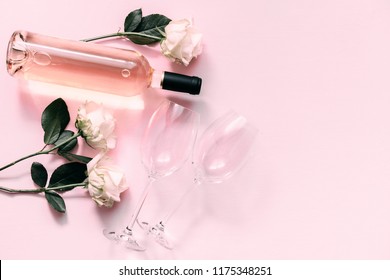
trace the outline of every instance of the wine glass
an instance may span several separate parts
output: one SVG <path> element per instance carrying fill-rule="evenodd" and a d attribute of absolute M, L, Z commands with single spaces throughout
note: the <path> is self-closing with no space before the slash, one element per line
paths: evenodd
<path fill-rule="evenodd" d="M 138 243 L 133 234 L 134 225 L 145 201 L 151 186 L 155 180 L 170 175 L 183 166 L 186 161 L 190 156 L 196 137 L 199 120 L 199 116 L 196 112 L 170 101 L 162 103 L 154 113 L 149 122 L 142 140 L 141 147 L 141 152 L 142 162 L 147 172 L 149 180 L 142 193 L 131 217 L 130 221 L 124 230 L 120 232 L 111 231 L 106 229 L 102 232 L 108 239 L 118 241 L 122 243 L 128 248 L 140 251 L 145 250 L 145 247 Z"/>
<path fill-rule="evenodd" d="M 213 122 L 205 131 L 196 145 L 193 155 L 193 164 L 195 172 L 194 186 L 202 184 L 203 182 L 214 183 L 220 183 L 231 177 L 244 163 L 249 153 L 257 133 L 257 129 L 250 125 L 246 118 L 232 111 L 230 111 Z M 172 245 L 169 241 L 165 233 L 165 226 L 169 220 L 179 208 L 187 195 L 195 188 L 193 187 L 188 189 L 180 199 L 178 204 L 173 207 L 167 216 L 162 219 L 152 227 L 146 221 L 139 224 L 152 235 L 157 243 L 168 249 L 172 249 Z"/>

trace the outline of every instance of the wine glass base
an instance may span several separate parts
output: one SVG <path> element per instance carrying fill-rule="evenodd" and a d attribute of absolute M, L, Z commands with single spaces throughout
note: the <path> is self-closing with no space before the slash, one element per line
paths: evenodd
<path fill-rule="evenodd" d="M 161 222 L 152 226 L 148 223 L 144 221 L 140 222 L 141 221 L 137 221 L 139 226 L 145 231 L 147 232 L 147 234 L 152 236 L 155 242 L 167 249 L 172 250 L 174 245 L 170 242 L 168 237 L 164 230 L 164 226 Z"/>
<path fill-rule="evenodd" d="M 117 241 L 118 239 L 117 235 L 115 231 L 111 231 L 107 229 L 104 229 L 103 231 L 103 235 L 108 239 L 113 241 Z"/>
<path fill-rule="evenodd" d="M 120 244 L 129 249 L 131 249 L 137 251 L 144 251 L 147 249 L 146 248 L 138 243 L 134 238 L 131 230 L 126 229 L 119 233 L 110 230 L 104 229 L 103 234 L 106 238 L 110 240 L 115 241 Z"/>

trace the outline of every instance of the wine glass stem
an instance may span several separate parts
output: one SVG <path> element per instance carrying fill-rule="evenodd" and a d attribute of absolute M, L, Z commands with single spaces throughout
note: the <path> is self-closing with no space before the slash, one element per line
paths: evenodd
<path fill-rule="evenodd" d="M 149 181 L 148 182 L 144 188 L 140 198 L 139 199 L 136 206 L 135 210 L 127 227 L 128 230 L 132 230 L 134 225 L 143 206 L 146 199 L 151 186 L 155 180 L 155 178 L 151 177 L 149 177 Z"/>
<path fill-rule="evenodd" d="M 179 209 L 184 202 L 187 197 L 195 188 L 195 186 L 199 185 L 201 183 L 193 183 L 195 184 L 191 185 L 181 197 L 179 200 L 179 201 L 171 210 L 160 222 L 160 224 L 164 225 L 168 224 L 167 223 L 171 218 Z"/>

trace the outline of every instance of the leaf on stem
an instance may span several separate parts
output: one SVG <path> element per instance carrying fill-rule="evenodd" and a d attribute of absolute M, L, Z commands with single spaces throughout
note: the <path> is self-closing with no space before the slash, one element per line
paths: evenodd
<path fill-rule="evenodd" d="M 60 144 L 65 142 L 70 138 L 74 136 L 74 131 L 64 130 L 60 135 L 56 142 L 52 144 L 56 145 L 60 145 Z M 58 152 L 68 152 L 72 150 L 76 147 L 77 143 L 77 138 L 74 139 L 63 145 L 58 148 Z"/>
<path fill-rule="evenodd" d="M 48 105 L 42 113 L 41 122 L 42 127 L 45 133 L 44 136 L 44 144 L 52 144 L 56 142 L 63 131 L 68 124 L 70 120 L 70 116 L 68 110 L 68 108 L 65 102 L 62 98 L 58 98 Z"/>
<path fill-rule="evenodd" d="M 142 9 L 138 9 L 129 13 L 125 20 L 124 25 L 124 31 L 127 32 L 131 32 L 135 30 L 137 28 L 141 21 L 142 17 Z"/>
<path fill-rule="evenodd" d="M 33 162 L 31 166 L 31 175 L 33 182 L 37 185 L 42 188 L 45 188 L 48 178 L 48 174 L 46 169 L 41 163 L 37 162 Z"/>
<path fill-rule="evenodd" d="M 53 209 L 61 213 L 65 213 L 66 211 L 66 206 L 64 201 L 62 197 L 57 193 L 53 191 L 46 191 L 45 193 L 45 197 Z"/>
<path fill-rule="evenodd" d="M 152 14 L 141 18 L 141 20 L 135 29 L 130 31 L 139 34 L 133 34 L 125 36 L 135 44 L 146 45 L 158 42 L 165 38 L 161 31 L 162 29 L 163 31 L 170 22 L 172 20 L 163 15 L 159 14 Z M 129 32 L 129 30 L 126 30 L 127 25 L 130 25 L 125 19 L 125 31 Z M 142 36 L 147 35 L 154 37 L 153 38 Z"/>
<path fill-rule="evenodd" d="M 77 162 L 72 162 L 61 165 L 57 168 L 50 177 L 49 186 L 46 188 L 50 190 L 54 188 L 73 184 L 80 184 L 84 182 L 87 177 L 87 166 L 85 163 Z M 72 187 L 66 187 L 58 189 L 56 190 L 60 191 L 66 191 L 73 190 L 74 186 Z"/>

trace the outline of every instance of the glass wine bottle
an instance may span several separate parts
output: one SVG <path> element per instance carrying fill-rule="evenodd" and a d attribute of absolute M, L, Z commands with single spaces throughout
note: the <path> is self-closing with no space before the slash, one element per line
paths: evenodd
<path fill-rule="evenodd" d="M 67 40 L 42 35 L 25 31 L 15 31 L 10 39 L 7 52 L 7 69 L 10 75 L 27 80 L 32 80 L 57 84 L 126 96 L 141 94 L 146 88 L 150 87 L 189 93 L 195 95 L 199 94 L 202 82 L 201 78 L 193 76 L 188 76 L 165 71 L 159 71 L 152 68 L 146 58 L 137 51 L 115 48 L 87 42 Z"/>

